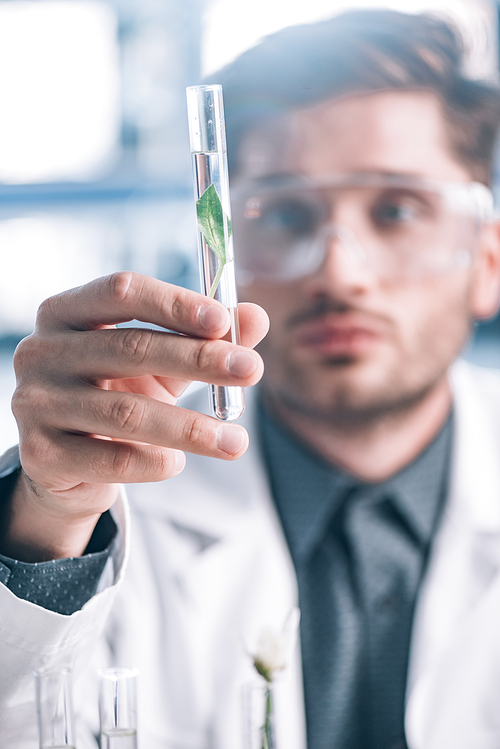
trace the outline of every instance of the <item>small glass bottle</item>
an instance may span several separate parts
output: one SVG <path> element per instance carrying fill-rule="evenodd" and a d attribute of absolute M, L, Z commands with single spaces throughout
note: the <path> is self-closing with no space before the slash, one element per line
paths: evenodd
<path fill-rule="evenodd" d="M 259 679 L 244 685 L 242 691 L 243 722 L 244 738 L 244 749 L 276 749 L 275 726 L 275 715 L 274 684 L 263 679 Z"/>
<path fill-rule="evenodd" d="M 136 749 L 137 745 L 137 682 L 138 670 L 133 668 L 111 668 L 99 670 L 100 686 L 99 695 L 100 733 L 101 749 Z"/>
<path fill-rule="evenodd" d="M 67 668 L 56 670 L 39 670 L 34 672 L 35 680 L 37 713 L 39 734 L 39 749 L 75 749 L 75 732 L 72 699 L 71 669 Z"/>

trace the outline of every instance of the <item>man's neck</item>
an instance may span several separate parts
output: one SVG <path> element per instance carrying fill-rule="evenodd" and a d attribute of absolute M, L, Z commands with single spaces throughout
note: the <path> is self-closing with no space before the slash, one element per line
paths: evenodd
<path fill-rule="evenodd" d="M 328 461 L 365 481 L 372 482 L 383 481 L 412 462 L 437 434 L 443 425 L 450 411 L 452 400 L 450 387 L 447 379 L 443 379 L 419 401 L 403 410 L 389 413 L 369 423 L 352 428 L 332 423 L 319 422 L 289 408 L 280 400 L 267 393 L 266 401 L 277 418 L 316 452 Z"/>

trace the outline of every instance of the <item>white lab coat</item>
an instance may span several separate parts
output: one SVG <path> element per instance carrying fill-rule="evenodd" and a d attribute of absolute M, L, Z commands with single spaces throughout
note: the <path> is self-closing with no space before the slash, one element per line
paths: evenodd
<path fill-rule="evenodd" d="M 127 563 L 129 542 L 118 544 L 114 555 L 115 583 L 96 595 L 82 610 L 67 618 L 16 598 L 6 587 L 0 587 L 0 749 L 27 749 L 36 745 L 31 670 L 41 665 L 72 665 L 75 672 L 75 704 L 82 716 L 80 748 L 95 746 L 90 731 L 97 725 L 95 667 L 112 663 L 140 668 L 140 749 L 242 749 L 240 685 L 254 677 L 248 653 L 264 626 L 281 627 L 290 609 L 298 602 L 294 570 L 272 502 L 255 438 L 246 455 L 234 464 L 190 456 L 185 473 L 165 483 L 129 487 L 133 534 Z M 418 603 L 413 632 L 407 695 L 406 726 L 409 749 L 499 749 L 500 737 L 500 374 L 458 363 L 452 374 L 455 396 L 455 436 L 450 493 Z M 277 699 L 278 747 L 305 749 L 300 657 L 298 646 L 289 670 L 278 685 Z M 128 535 L 127 507 L 122 497 L 114 512 L 123 534 Z M 244 419 L 252 437 L 254 412 L 251 404 Z M 193 398 L 206 400 L 203 391 Z"/>

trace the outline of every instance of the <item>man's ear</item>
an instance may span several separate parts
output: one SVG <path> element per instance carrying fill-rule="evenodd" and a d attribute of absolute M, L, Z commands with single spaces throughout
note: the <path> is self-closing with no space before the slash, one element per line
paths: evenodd
<path fill-rule="evenodd" d="M 500 300 L 500 221 L 482 226 L 478 254 L 475 263 L 476 267 L 471 296 L 471 312 L 476 319 L 485 319 L 493 316 L 498 309 Z"/>

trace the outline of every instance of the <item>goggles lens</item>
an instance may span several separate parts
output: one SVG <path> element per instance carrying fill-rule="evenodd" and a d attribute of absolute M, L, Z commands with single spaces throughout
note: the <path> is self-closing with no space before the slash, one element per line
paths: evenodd
<path fill-rule="evenodd" d="M 232 202 L 236 257 L 241 283 L 250 283 L 254 280 L 273 282 L 287 282 L 315 272 L 322 264 L 326 250 L 334 243 L 338 243 L 357 262 L 367 263 L 378 276 L 388 279 L 406 278 L 446 272 L 469 264 L 474 250 L 479 225 L 490 217 L 492 209 L 491 193 L 484 185 L 477 183 L 428 182 L 414 178 L 368 175 L 333 178 L 319 182 L 291 179 L 269 186 L 250 185 L 235 191 Z"/>

